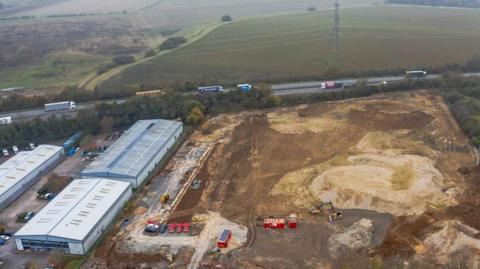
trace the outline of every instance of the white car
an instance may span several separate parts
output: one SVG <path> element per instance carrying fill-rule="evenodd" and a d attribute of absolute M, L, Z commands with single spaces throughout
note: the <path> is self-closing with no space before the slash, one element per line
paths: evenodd
<path fill-rule="evenodd" d="M 18 147 L 14 145 L 13 147 L 12 145 L 12 149 L 15 155 L 16 154 L 20 151 L 19 150 Z"/>
<path fill-rule="evenodd" d="M 7 149 L 5 148 L 1 151 L 3 152 L 3 156 L 6 156 L 4 157 L 9 156 L 9 153 Z"/>
<path fill-rule="evenodd" d="M 35 144 L 33 143 L 29 143 L 29 146 L 31 150 L 35 149 Z"/>
<path fill-rule="evenodd" d="M 0 238 L 6 241 L 7 241 L 11 238 L 9 236 L 5 235 L 0 235 Z"/>

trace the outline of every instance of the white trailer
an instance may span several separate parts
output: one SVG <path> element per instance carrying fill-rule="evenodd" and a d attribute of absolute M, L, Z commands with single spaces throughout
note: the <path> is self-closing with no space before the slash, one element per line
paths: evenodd
<path fill-rule="evenodd" d="M 74 101 L 63 101 L 65 102 L 48 103 L 44 105 L 47 112 L 50 111 L 57 111 L 70 110 L 74 110 L 76 109 L 76 105 Z"/>
<path fill-rule="evenodd" d="M 7 125 L 12 123 L 12 117 L 8 116 L 9 117 L 1 117 L 0 120 L 0 125 Z"/>

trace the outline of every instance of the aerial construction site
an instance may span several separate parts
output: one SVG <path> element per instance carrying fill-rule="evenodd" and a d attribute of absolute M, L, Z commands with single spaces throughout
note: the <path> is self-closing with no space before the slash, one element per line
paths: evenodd
<path fill-rule="evenodd" d="M 415 268 L 421 261 L 443 266 L 451 262 L 453 256 L 471 268 L 479 265 L 480 243 L 478 239 L 480 214 L 476 208 L 477 200 L 472 193 L 480 187 L 472 181 L 478 170 L 473 169 L 477 161 L 475 153 L 439 95 L 425 91 L 420 91 L 276 109 L 251 111 L 211 117 L 189 135 L 167 162 L 139 191 L 117 224 L 85 264 L 85 268 L 144 268 L 365 268 L 379 257 L 386 266 L 400 264 L 406 268 Z"/>

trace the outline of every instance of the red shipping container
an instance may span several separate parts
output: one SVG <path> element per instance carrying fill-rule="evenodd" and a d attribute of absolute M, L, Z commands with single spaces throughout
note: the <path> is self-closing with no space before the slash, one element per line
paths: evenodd
<path fill-rule="evenodd" d="M 283 219 L 265 219 L 264 222 L 264 228 L 267 229 L 284 229 L 285 227 L 285 220 Z"/>
<path fill-rule="evenodd" d="M 175 231 L 175 225 L 176 227 L 175 223 L 171 223 L 169 224 L 168 225 L 168 229 L 169 233 L 174 233 Z"/>
<path fill-rule="evenodd" d="M 224 230 L 220 236 L 219 237 L 217 241 L 217 246 L 220 248 L 224 248 L 228 247 L 228 243 L 231 238 L 232 235 L 230 230 Z"/>
<path fill-rule="evenodd" d="M 183 228 L 183 232 L 185 233 L 189 233 L 190 231 L 190 223 L 184 223 Z"/>
<path fill-rule="evenodd" d="M 181 223 L 177 223 L 176 225 L 176 229 L 177 233 L 182 233 L 183 229 L 183 224 Z"/>

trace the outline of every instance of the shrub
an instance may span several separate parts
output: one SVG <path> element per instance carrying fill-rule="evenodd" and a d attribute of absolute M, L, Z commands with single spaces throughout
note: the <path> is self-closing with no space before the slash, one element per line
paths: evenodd
<path fill-rule="evenodd" d="M 176 48 L 182 44 L 186 43 L 186 38 L 182 36 L 178 36 L 176 37 L 171 37 L 164 41 L 160 46 L 160 50 L 168 50 Z"/>
<path fill-rule="evenodd" d="M 117 65 L 122 65 L 129 64 L 135 62 L 135 58 L 133 56 L 129 55 L 124 55 L 122 56 L 118 56 L 114 58 L 113 59 L 113 63 L 115 63 Z"/>
<path fill-rule="evenodd" d="M 144 57 L 147 58 L 155 56 L 156 54 L 155 50 L 151 49 L 150 49 L 146 51 Z"/>
<path fill-rule="evenodd" d="M 232 21 L 232 17 L 229 15 L 224 15 L 224 17 L 223 15 L 221 19 L 222 21 L 223 22 L 228 22 Z"/>

